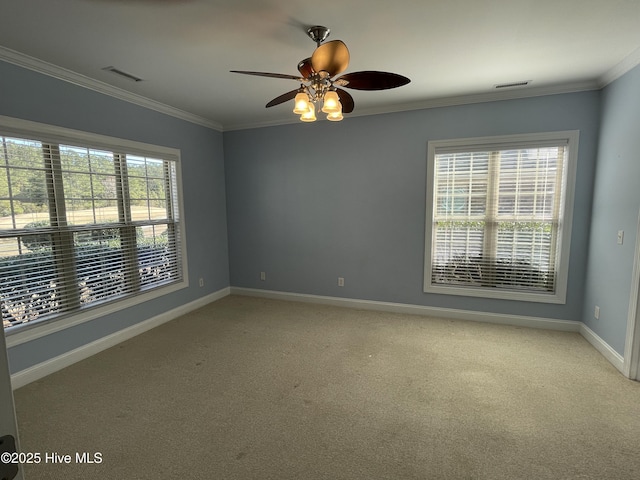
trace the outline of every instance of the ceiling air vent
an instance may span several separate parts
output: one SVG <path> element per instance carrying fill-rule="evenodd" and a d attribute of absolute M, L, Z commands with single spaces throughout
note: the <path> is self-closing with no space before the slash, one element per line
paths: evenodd
<path fill-rule="evenodd" d="M 527 86 L 532 81 L 529 80 L 525 81 L 521 81 L 509 83 L 494 85 L 494 88 L 497 89 L 507 88 L 522 87 Z"/>
<path fill-rule="evenodd" d="M 107 71 L 114 74 L 131 81 L 136 82 L 140 82 L 144 80 L 142 79 L 129 73 L 123 71 L 112 66 L 110 66 L 102 68 L 102 70 Z"/>

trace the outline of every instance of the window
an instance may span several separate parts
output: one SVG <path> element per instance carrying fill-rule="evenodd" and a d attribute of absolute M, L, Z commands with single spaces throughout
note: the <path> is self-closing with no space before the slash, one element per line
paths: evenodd
<path fill-rule="evenodd" d="M 565 303 L 573 190 L 577 152 L 578 131 L 428 142 L 427 210 L 425 258 L 425 292 L 556 303 Z"/>
<path fill-rule="evenodd" d="M 0 279 L 0 296 L 3 326 L 8 333 L 53 319 L 86 318 L 99 307 L 107 307 L 110 311 L 137 303 L 186 285 L 183 228 L 181 223 L 179 191 L 179 152 L 175 150 L 78 132 L 0 117 Z"/>

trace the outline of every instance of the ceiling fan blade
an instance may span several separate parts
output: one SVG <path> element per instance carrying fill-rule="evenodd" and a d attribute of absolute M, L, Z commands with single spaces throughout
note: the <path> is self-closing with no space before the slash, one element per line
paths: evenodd
<path fill-rule="evenodd" d="M 316 48 L 311 58 L 311 62 L 314 72 L 327 71 L 331 77 L 344 71 L 348 67 L 350 56 L 347 46 L 341 40 L 334 40 L 323 44 Z"/>
<path fill-rule="evenodd" d="M 362 71 L 345 74 L 336 81 L 344 80 L 348 82 L 344 87 L 360 90 L 382 90 L 396 88 L 410 83 L 410 79 L 401 75 L 387 72 L 373 71 Z"/>
<path fill-rule="evenodd" d="M 338 88 L 336 91 L 340 100 L 342 107 L 342 113 L 351 113 L 354 109 L 354 101 L 352 96 L 346 91 Z"/>
<path fill-rule="evenodd" d="M 273 78 L 291 79 L 298 81 L 305 80 L 298 76 L 290 75 L 286 74 L 272 73 L 265 72 L 245 71 L 241 71 L 231 70 L 230 73 L 236 73 L 248 75 L 261 76 Z"/>
<path fill-rule="evenodd" d="M 314 72 L 313 65 L 312 67 L 311 61 L 311 57 L 309 57 L 299 62 L 298 66 L 298 70 L 305 79 L 310 77 Z"/>
<path fill-rule="evenodd" d="M 266 104 L 266 108 L 268 108 L 285 102 L 295 98 L 296 95 L 299 91 L 299 89 L 296 89 L 281 95 L 275 98 Z"/>

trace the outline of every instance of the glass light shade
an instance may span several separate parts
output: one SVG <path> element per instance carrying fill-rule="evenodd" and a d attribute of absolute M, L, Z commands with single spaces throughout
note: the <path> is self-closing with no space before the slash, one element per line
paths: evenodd
<path fill-rule="evenodd" d="M 308 103 L 308 108 L 306 112 L 301 115 L 300 119 L 304 122 L 311 122 L 316 121 L 315 108 L 314 104 L 312 103 Z"/>
<path fill-rule="evenodd" d="M 339 112 L 334 112 L 330 113 L 327 115 L 327 119 L 330 121 L 340 121 L 344 118 L 341 111 L 337 111 Z"/>
<path fill-rule="evenodd" d="M 299 114 L 301 115 L 305 113 L 309 110 L 309 105 L 308 96 L 305 92 L 301 92 L 296 95 L 294 100 L 295 104 L 294 108 L 293 113 Z"/>
<path fill-rule="evenodd" d="M 337 92 L 333 91 L 328 91 L 324 97 L 324 102 L 322 112 L 327 113 L 333 113 L 342 111 L 341 106 Z"/>

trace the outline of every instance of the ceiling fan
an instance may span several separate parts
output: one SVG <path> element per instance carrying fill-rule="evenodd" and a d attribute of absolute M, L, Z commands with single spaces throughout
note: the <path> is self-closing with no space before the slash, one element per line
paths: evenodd
<path fill-rule="evenodd" d="M 299 88 L 280 95 L 266 104 L 266 109 L 293 99 L 295 104 L 294 113 L 299 114 L 302 121 L 310 122 L 316 120 L 315 105 L 323 102 L 322 111 L 327 114 L 327 119 L 333 121 L 343 120 L 343 113 L 351 113 L 354 109 L 354 98 L 342 88 L 361 90 L 382 90 L 395 88 L 408 84 L 410 79 L 398 74 L 379 71 L 362 71 L 345 74 L 337 78 L 333 78 L 347 69 L 350 57 L 349 51 L 345 43 L 339 40 L 335 40 L 324 43 L 331 30 L 323 26 L 312 26 L 307 31 L 308 36 L 316 43 L 317 47 L 311 56 L 298 63 L 299 76 L 286 74 L 232 70 L 232 73 L 296 80 L 301 83 Z"/>

